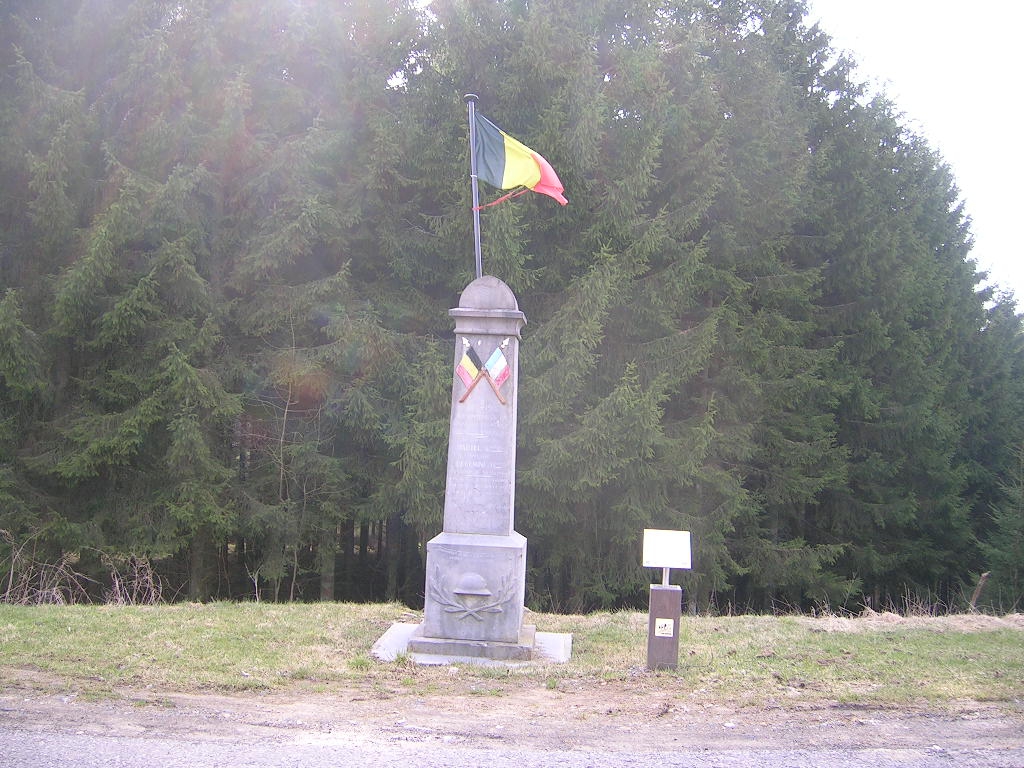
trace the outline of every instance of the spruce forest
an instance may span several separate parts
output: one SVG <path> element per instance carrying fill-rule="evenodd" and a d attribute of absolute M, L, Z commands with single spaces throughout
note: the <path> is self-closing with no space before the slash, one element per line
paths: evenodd
<path fill-rule="evenodd" d="M 0 20 L 0 591 L 6 602 L 101 600 L 422 600 L 424 543 L 441 530 L 454 341 L 448 311 L 474 276 L 466 92 L 479 94 L 479 111 L 552 162 L 566 188 L 567 208 L 532 193 L 482 211 L 484 271 L 509 283 L 528 319 L 521 348 L 516 526 L 529 540 L 528 605 L 541 611 L 577 611 L 643 605 L 654 574 L 639 564 L 643 528 L 691 530 L 695 568 L 675 574 L 697 611 L 886 607 L 910 599 L 963 607 L 984 572 L 991 574 L 978 605 L 1012 611 L 1024 598 L 1024 346 L 1014 296 L 988 285 L 971 258 L 971 228 L 951 169 L 884 96 L 870 92 L 795 0 L 5 0 Z"/>

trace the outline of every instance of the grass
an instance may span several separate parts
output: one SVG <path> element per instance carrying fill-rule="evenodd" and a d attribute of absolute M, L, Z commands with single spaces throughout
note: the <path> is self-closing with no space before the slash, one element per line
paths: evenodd
<path fill-rule="evenodd" d="M 27 607 L 0 605 L 0 688 L 26 684 L 72 689 L 89 698 L 116 694 L 118 688 L 219 692 L 309 691 L 321 694 L 357 686 L 386 696 L 445 693 L 495 697 L 523 685 L 560 693 L 608 685 L 627 691 L 760 706 L 830 702 L 883 706 L 968 700 L 1003 703 L 1019 702 L 1024 692 L 1024 623 L 1001 621 L 967 629 L 940 618 L 871 625 L 854 618 L 837 628 L 826 619 L 760 616 L 683 618 L 680 629 L 680 664 L 676 672 L 649 672 L 645 667 L 647 615 L 633 612 L 602 613 L 585 616 L 532 615 L 540 631 L 574 633 L 573 658 L 567 665 L 539 664 L 519 668 L 461 666 L 456 669 L 419 667 L 406 656 L 385 664 L 370 657 L 371 644 L 395 621 L 419 621 L 419 616 L 398 605 L 220 603 L 145 607 L 69 606 Z"/>
<path fill-rule="evenodd" d="M 681 672 L 691 683 L 709 691 L 714 697 L 757 703 L 780 699 L 830 699 L 845 703 L 900 704 L 916 702 L 939 703 L 962 699 L 1009 702 L 1024 694 L 1024 633 L 1019 628 L 979 632 L 943 631 L 919 627 L 836 633 L 815 632 L 812 624 L 792 618 L 739 617 L 721 620 L 710 619 L 704 627 L 690 626 L 687 638 L 682 639 L 688 661 Z"/>

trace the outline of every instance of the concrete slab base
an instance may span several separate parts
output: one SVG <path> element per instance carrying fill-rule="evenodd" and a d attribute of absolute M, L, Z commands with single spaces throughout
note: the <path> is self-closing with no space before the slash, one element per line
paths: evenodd
<path fill-rule="evenodd" d="M 518 642 L 514 643 L 507 642 L 430 637 L 423 634 L 423 625 L 418 629 L 408 641 L 408 650 L 414 653 L 447 656 L 478 657 L 501 661 L 531 661 L 535 643 L 536 627 L 531 625 L 524 625 L 520 627 Z"/>
<path fill-rule="evenodd" d="M 525 666 L 533 664 L 564 663 L 571 659 L 572 635 L 567 633 L 534 632 L 532 650 L 528 659 L 516 658 L 494 658 L 466 652 L 468 647 L 463 644 L 471 641 L 450 640 L 418 637 L 418 640 L 434 640 L 438 644 L 425 646 L 432 652 L 410 649 L 410 643 L 422 625 L 418 624 L 394 623 L 373 646 L 370 655 L 381 661 L 393 661 L 403 654 L 415 662 L 424 665 L 444 665 L 458 663 L 475 664 L 487 666 Z M 505 645 L 518 648 L 518 644 L 501 644 L 489 643 L 488 645 Z M 414 648 L 424 648 L 419 642 L 413 642 Z"/>

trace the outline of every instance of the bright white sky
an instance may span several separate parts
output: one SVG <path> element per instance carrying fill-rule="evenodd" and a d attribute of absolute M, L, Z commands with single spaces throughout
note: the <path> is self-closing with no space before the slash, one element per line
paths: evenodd
<path fill-rule="evenodd" d="M 1024 68 L 1021 64 L 1024 23 L 1024 1 L 1000 0 L 972 3 L 956 0 L 810 0 L 809 24 L 818 20 L 836 49 L 849 52 L 860 64 L 856 75 L 889 95 L 905 115 L 905 123 L 929 141 L 951 167 L 972 222 L 975 244 L 972 255 L 981 270 L 989 271 L 989 282 L 1014 291 L 1020 309 L 1024 308 L 1024 253 L 1016 228 L 1024 223 L 1020 185 L 1024 183 L 1024 154 L 1021 150 L 1021 96 L 1024 89 Z"/>

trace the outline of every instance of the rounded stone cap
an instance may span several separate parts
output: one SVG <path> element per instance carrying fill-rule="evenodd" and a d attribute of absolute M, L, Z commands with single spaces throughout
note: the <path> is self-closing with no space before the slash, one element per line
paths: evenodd
<path fill-rule="evenodd" d="M 470 283 L 462 292 L 459 303 L 459 309 L 493 309 L 518 311 L 518 304 L 515 296 L 510 288 L 501 280 L 495 276 L 484 275 Z"/>

